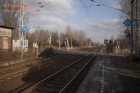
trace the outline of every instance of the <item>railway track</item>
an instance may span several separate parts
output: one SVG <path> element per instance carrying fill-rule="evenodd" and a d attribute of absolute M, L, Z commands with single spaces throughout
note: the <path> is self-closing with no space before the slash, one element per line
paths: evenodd
<path fill-rule="evenodd" d="M 76 79 L 76 83 L 77 82 L 77 81 L 77 77 L 80 83 L 81 81 L 81 79 L 84 75 L 81 73 L 85 72 L 83 73 L 86 74 L 85 73 L 89 68 L 92 62 L 94 57 L 90 55 L 86 56 L 85 56 L 77 60 L 61 69 L 54 73 L 50 75 L 38 82 L 33 85 L 29 85 L 25 87 L 21 87 L 16 89 L 16 90 L 9 92 L 12 93 L 74 93 L 74 90 L 76 89 L 76 85 L 73 89 L 73 84 Z M 69 92 L 72 88 L 73 91 Z M 79 83 L 75 84 L 77 85 Z"/>
<path fill-rule="evenodd" d="M 47 58 L 42 58 L 42 59 L 30 62 L 27 62 L 20 65 L 21 64 L 11 67 L 0 70 L 0 79 L 5 77 L 8 76 L 15 74 L 16 74 L 26 71 L 30 68 L 32 68 L 38 63 L 42 61 L 45 62 L 45 61 L 56 60 L 62 57 L 65 57 L 65 55 L 57 55 Z"/>
<path fill-rule="evenodd" d="M 40 62 L 40 61 L 50 61 L 50 60 L 56 60 L 56 59 L 59 59 L 60 57 L 64 57 L 68 55 L 77 55 L 73 53 L 73 54 L 67 54 L 65 55 L 65 53 L 61 54 L 54 53 L 53 55 L 49 55 L 49 56 L 47 56 L 47 58 L 46 57 L 42 57 L 38 59 L 39 60 L 29 61 L 29 62 L 24 62 L 20 64 L 17 64 L 17 65 L 11 66 L 12 67 L 0 68 L 0 79 L 3 78 L 4 76 L 6 76 L 12 73 L 15 72 L 17 73 L 17 72 L 21 72 L 22 70 L 23 66 L 24 68 L 28 66 L 30 66 L 33 67 L 34 65 L 37 64 L 38 62 Z M 15 71 L 18 70 L 17 72 Z M 5 75 L 5 74 L 7 74 Z M 23 70 L 24 70 L 24 69 Z M 20 70 L 20 71 L 19 70 Z M 1 77 L 2 76 L 2 77 Z"/>
<path fill-rule="evenodd" d="M 36 66 L 32 68 L 29 70 L 28 71 L 27 75 L 26 73 L 25 76 L 21 79 L 24 81 L 25 81 L 27 82 L 23 84 L 18 87 L 13 89 L 9 92 L 8 93 L 17 93 L 14 91 L 19 90 L 21 90 L 30 86 L 34 84 L 35 83 L 36 83 L 41 80 L 47 76 L 48 76 L 54 73 L 60 69 L 71 63 L 70 61 L 78 60 L 76 59 L 78 59 L 82 57 L 83 56 L 76 55 L 78 56 L 68 55 L 66 55 L 62 56 L 57 60 L 55 59 L 54 63 L 52 59 L 51 62 L 47 62 L 47 65 L 46 63 L 42 65 L 38 64 L 37 68 Z M 59 61 L 60 59 L 61 61 L 63 57 L 63 60 L 69 60 L 69 61 L 65 61 L 63 62 Z M 1 92 L 3 93 L 7 93 L 8 92 Z M 33 79 L 33 83 L 32 81 Z"/>
<path fill-rule="evenodd" d="M 1 68 L 0 71 L 0 76 L 1 76 L 10 72 L 12 72 L 18 69 L 18 68 L 21 69 L 19 68 L 24 67 L 28 65 L 37 63 L 39 61 L 44 61 L 42 60 L 46 61 L 44 60 L 49 60 L 57 58 L 63 55 L 52 55 L 54 56 L 50 56 L 47 58 L 39 58 L 41 59 L 31 61 L 20 63 L 16 65 L 9 67 Z"/>

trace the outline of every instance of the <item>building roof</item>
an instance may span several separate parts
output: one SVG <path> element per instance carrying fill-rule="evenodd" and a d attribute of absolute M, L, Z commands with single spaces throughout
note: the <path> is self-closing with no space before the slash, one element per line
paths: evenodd
<path fill-rule="evenodd" d="M 13 27 L 10 27 L 2 25 L 0 25 L 0 28 L 12 29 L 12 30 L 16 28 Z"/>

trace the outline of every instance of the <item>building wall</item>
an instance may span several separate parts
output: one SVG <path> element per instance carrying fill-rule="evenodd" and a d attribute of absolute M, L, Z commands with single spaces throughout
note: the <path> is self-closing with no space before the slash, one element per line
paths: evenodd
<path fill-rule="evenodd" d="M 0 50 L 9 50 L 13 47 L 11 45 L 12 41 L 11 36 L 11 31 L 13 30 L 5 28 L 0 28 Z"/>

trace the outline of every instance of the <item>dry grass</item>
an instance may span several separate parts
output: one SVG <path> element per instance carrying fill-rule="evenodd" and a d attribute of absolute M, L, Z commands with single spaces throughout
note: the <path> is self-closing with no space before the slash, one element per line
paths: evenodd
<path fill-rule="evenodd" d="M 21 58 L 21 52 L 17 51 L 13 52 L 14 51 L 0 51 L 0 62 L 4 62 L 8 61 L 17 60 Z M 33 51 L 29 51 L 23 54 L 25 55 L 22 57 L 26 58 L 30 58 L 35 56 L 35 53 L 31 52 Z"/>

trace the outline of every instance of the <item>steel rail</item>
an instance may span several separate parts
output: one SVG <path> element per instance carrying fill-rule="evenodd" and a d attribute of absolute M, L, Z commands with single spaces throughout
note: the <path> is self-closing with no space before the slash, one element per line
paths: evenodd
<path fill-rule="evenodd" d="M 22 91 L 17 91 L 13 93 L 29 93 L 38 86 L 45 81 L 49 79 L 59 73 L 63 71 L 71 66 L 75 64 L 81 60 L 89 56 L 90 55 L 87 55 L 75 61 L 69 65 L 63 68 L 51 75 L 43 79 L 37 83 L 30 87 Z"/>

